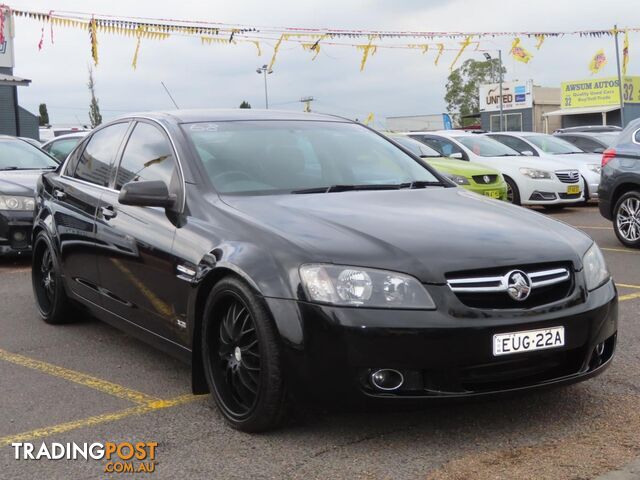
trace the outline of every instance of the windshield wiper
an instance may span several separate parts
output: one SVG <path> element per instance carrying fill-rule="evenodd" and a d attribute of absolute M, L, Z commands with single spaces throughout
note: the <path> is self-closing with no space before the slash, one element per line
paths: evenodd
<path fill-rule="evenodd" d="M 406 188 L 406 184 L 363 184 L 359 185 L 337 184 L 327 187 L 317 187 L 292 191 L 291 193 L 296 194 L 326 193 L 353 191 L 376 190 L 394 190 L 402 188 Z"/>
<path fill-rule="evenodd" d="M 401 184 L 401 188 L 413 189 L 424 188 L 425 188 L 429 186 L 443 186 L 441 182 L 435 181 L 415 181 L 407 183 Z"/>
<path fill-rule="evenodd" d="M 6 167 L 0 168 L 0 171 L 6 171 L 25 170 L 52 170 L 57 168 L 57 166 L 37 167 L 26 167 L 8 166 L 10 167 Z"/>

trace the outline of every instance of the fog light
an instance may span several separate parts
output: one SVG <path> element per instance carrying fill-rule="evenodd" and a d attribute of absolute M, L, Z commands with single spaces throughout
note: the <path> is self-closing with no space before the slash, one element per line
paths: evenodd
<path fill-rule="evenodd" d="M 385 391 L 391 391 L 396 390 L 401 387 L 404 381 L 404 377 L 399 371 L 391 369 L 380 369 L 373 372 L 370 377 L 371 384 L 377 389 Z"/>
<path fill-rule="evenodd" d="M 597 355 L 601 357 L 604 352 L 605 345 L 604 342 L 601 343 L 597 345 L 595 350 Z"/>
<path fill-rule="evenodd" d="M 19 231 L 14 231 L 12 236 L 14 241 L 19 242 L 21 242 L 25 240 L 26 239 L 26 235 L 25 232 L 21 231 L 17 230 Z"/>

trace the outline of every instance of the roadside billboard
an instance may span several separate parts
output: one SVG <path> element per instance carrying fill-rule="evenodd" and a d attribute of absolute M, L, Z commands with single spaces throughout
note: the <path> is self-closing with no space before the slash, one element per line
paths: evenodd
<path fill-rule="evenodd" d="M 561 103 L 561 109 L 608 106 L 620 105 L 620 97 L 619 82 L 617 77 L 601 78 L 562 82 L 561 87 L 562 96 Z M 628 76 L 623 78 L 623 96 L 625 103 L 640 103 L 640 76 Z"/>
<path fill-rule="evenodd" d="M 508 110 L 528 108 L 532 108 L 533 104 L 533 97 L 532 93 L 533 83 L 531 79 L 526 81 L 503 82 L 503 110 Z M 494 112 L 500 110 L 500 83 L 481 85 L 479 89 L 479 110 L 482 112 Z"/>

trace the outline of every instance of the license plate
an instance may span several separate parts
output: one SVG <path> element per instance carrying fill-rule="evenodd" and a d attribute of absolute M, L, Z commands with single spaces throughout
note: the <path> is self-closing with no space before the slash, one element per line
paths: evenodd
<path fill-rule="evenodd" d="M 554 327 L 552 328 L 500 334 L 493 335 L 493 352 L 494 356 L 498 356 L 560 347 L 565 345 L 564 327 Z"/>
<path fill-rule="evenodd" d="M 578 185 L 569 185 L 567 188 L 567 194 L 576 194 L 580 193 L 580 186 Z"/>
<path fill-rule="evenodd" d="M 484 195 L 495 199 L 500 199 L 501 195 L 501 192 L 497 190 L 490 190 L 484 192 Z"/>

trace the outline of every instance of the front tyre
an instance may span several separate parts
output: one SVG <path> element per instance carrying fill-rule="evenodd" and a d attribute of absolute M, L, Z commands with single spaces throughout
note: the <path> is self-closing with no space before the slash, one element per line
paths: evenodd
<path fill-rule="evenodd" d="M 70 302 L 66 294 L 62 280 L 61 267 L 54 250 L 53 245 L 44 231 L 40 231 L 34 238 L 32 260 L 32 285 L 37 307 L 41 317 L 48 324 L 59 324 L 66 323 L 72 320 Z"/>
<path fill-rule="evenodd" d="M 286 410 L 286 397 L 281 366 L 281 354 L 276 329 L 262 300 L 242 281 L 234 277 L 227 277 L 218 282 L 210 293 L 206 304 L 202 326 L 202 352 L 204 372 L 211 392 L 211 397 L 226 420 L 232 427 L 245 432 L 260 432 L 275 428 L 280 424 Z"/>
<path fill-rule="evenodd" d="M 626 193 L 619 199 L 614 208 L 613 223 L 615 233 L 620 242 L 624 245 L 631 248 L 640 248 L 640 191 L 632 191 Z"/>
<path fill-rule="evenodd" d="M 510 177 L 504 176 L 505 181 L 507 185 L 507 201 L 515 205 L 521 205 L 521 202 L 519 190 L 516 184 Z"/>

